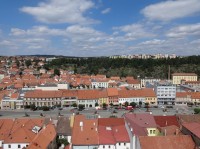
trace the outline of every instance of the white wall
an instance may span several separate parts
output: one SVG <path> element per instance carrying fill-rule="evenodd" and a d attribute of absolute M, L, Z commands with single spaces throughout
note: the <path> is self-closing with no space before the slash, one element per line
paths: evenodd
<path fill-rule="evenodd" d="M 0 74 L 0 81 L 4 78 L 4 74 Z"/>
<path fill-rule="evenodd" d="M 69 84 L 58 84 L 58 89 L 69 89 Z"/>
<path fill-rule="evenodd" d="M 99 148 L 98 149 L 116 149 L 115 146 L 115 145 L 99 145 Z M 108 147 L 110 146 L 110 148 Z"/>
<path fill-rule="evenodd" d="M 95 88 L 100 88 L 98 87 L 103 88 L 108 88 L 108 82 L 90 82 L 92 83 L 92 87 L 93 89 L 95 85 Z"/>
<path fill-rule="evenodd" d="M 129 98 L 119 98 L 119 103 L 123 104 L 123 103 L 127 102 L 126 101 L 130 103 L 133 102 L 139 103 L 139 101 L 145 102 L 145 97 L 131 97 Z"/>
<path fill-rule="evenodd" d="M 130 143 L 127 143 L 123 144 L 125 143 L 120 143 L 120 146 L 119 143 L 116 144 L 116 149 L 130 149 Z"/>
<path fill-rule="evenodd" d="M 17 143 L 14 143 L 10 144 L 3 144 L 3 149 L 21 149 L 25 147 L 27 147 L 25 146 L 30 144 L 26 143 L 22 143 L 16 144 Z M 11 145 L 11 148 L 9 148 L 9 145 Z M 20 145 L 20 148 L 18 148 L 18 145 Z"/>

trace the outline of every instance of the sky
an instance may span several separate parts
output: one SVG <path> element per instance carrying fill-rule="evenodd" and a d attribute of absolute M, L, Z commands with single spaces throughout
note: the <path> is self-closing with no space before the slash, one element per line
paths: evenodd
<path fill-rule="evenodd" d="M 200 55 L 200 0 L 0 0 L 0 55 L 10 56 L 17 55 L 33 55 L 38 54 L 43 55 L 53 55 L 76 56 L 84 57 L 95 56 L 127 55 L 142 54 L 174 54 L 182 56 L 193 55 Z"/>

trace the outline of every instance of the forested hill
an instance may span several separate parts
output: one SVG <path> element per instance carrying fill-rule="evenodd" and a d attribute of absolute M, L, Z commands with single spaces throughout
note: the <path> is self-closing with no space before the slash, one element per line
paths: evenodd
<path fill-rule="evenodd" d="M 75 73 L 84 74 L 104 74 L 108 76 L 108 77 L 113 76 L 122 76 L 120 77 L 129 76 L 133 76 L 135 77 L 140 76 L 140 78 L 148 77 L 152 77 L 157 78 L 166 79 L 168 74 L 168 69 L 170 65 L 171 74 L 175 72 L 190 72 L 197 73 L 199 77 L 200 75 L 200 56 L 188 56 L 190 57 L 186 57 L 180 58 L 179 57 L 172 59 L 130 59 L 120 58 L 116 59 L 104 58 L 64 58 L 56 59 L 44 66 L 48 69 L 56 68 L 69 69 L 75 72 Z"/>

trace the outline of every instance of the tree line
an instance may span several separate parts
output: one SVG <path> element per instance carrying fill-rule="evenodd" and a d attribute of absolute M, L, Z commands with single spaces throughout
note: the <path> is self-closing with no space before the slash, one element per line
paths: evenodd
<path fill-rule="evenodd" d="M 75 71 L 74 72 L 74 73 L 83 74 L 104 74 L 108 76 L 106 77 L 115 76 L 125 77 L 128 76 L 134 76 L 135 78 L 139 77 L 141 78 L 148 77 L 152 77 L 157 78 L 166 79 L 168 75 L 169 65 L 170 67 L 170 72 L 172 73 L 177 72 L 194 73 L 198 74 L 199 77 L 200 75 L 200 56 L 189 56 L 187 57 L 179 57 L 171 59 L 170 58 L 154 59 L 148 58 L 150 59 L 130 59 L 122 58 L 112 59 L 107 57 L 91 58 L 62 58 L 56 59 L 52 61 L 45 65 L 46 70 L 47 69 L 58 69 L 58 68 Z"/>

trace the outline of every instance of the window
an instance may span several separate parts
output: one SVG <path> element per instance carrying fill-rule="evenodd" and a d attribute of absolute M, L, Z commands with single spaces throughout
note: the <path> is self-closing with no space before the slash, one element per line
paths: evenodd
<path fill-rule="evenodd" d="M 105 148 L 104 144 L 103 147 L 104 148 Z"/>
<path fill-rule="evenodd" d="M 154 135 L 155 134 L 155 130 L 153 130 Z"/>
<path fill-rule="evenodd" d="M 150 130 L 150 134 L 152 134 L 152 130 Z"/>
<path fill-rule="evenodd" d="M 124 146 L 126 146 L 126 143 L 124 143 Z"/>
<path fill-rule="evenodd" d="M 119 143 L 119 147 L 121 144 L 122 143 Z"/>
<path fill-rule="evenodd" d="M 110 148 L 110 145 L 107 147 Z"/>
<path fill-rule="evenodd" d="M 11 145 L 8 145 L 8 148 L 11 148 Z"/>
<path fill-rule="evenodd" d="M 21 148 L 21 145 L 18 145 L 18 148 Z"/>

